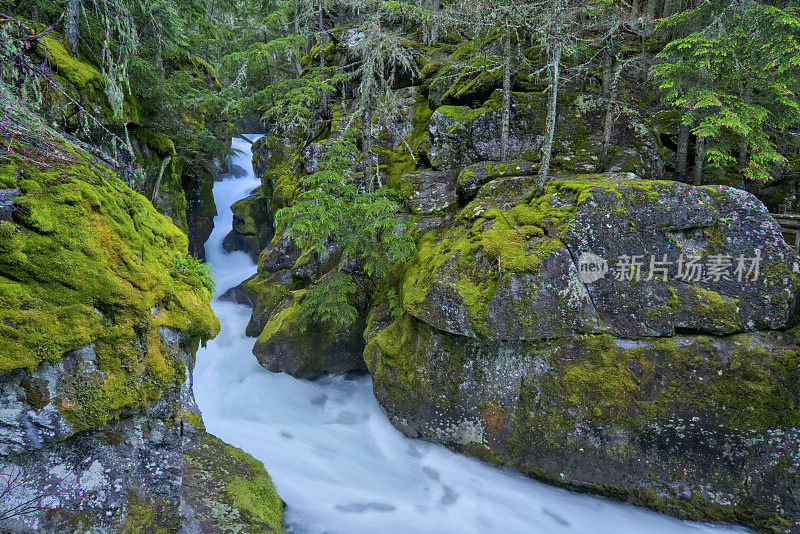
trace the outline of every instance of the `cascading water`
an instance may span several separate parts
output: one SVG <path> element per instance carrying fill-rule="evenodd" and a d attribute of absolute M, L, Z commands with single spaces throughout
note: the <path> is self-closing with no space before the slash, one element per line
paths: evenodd
<path fill-rule="evenodd" d="M 243 335 L 251 312 L 247 306 L 215 300 L 212 305 L 223 326 L 219 336 L 198 352 L 194 377 L 194 391 L 208 430 L 224 440 L 247 451 L 265 464 L 282 498 L 287 502 L 286 521 L 290 532 L 306 534 L 379 532 L 383 534 L 446 533 L 569 533 L 584 534 L 742 532 L 746 530 L 683 522 L 652 512 L 543 485 L 517 473 L 498 469 L 432 444 L 406 438 L 390 424 L 373 395 L 369 377 L 352 380 L 336 377 L 313 382 L 298 380 L 284 374 L 274 374 L 260 367 L 251 353 L 254 340 Z M 252 171 L 250 143 L 234 138 L 232 163 L 245 170 L 215 183 L 213 192 L 218 211 L 213 232 L 206 244 L 206 258 L 217 279 L 218 295 L 255 273 L 256 267 L 244 252 L 225 253 L 221 242 L 232 226 L 231 204 L 260 184 Z"/>

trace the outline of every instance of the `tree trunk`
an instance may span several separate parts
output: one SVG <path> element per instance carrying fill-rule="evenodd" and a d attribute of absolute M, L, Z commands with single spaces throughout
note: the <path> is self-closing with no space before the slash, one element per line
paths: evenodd
<path fill-rule="evenodd" d="M 503 38 L 504 67 L 503 76 L 503 97 L 502 118 L 501 141 L 501 161 L 508 161 L 508 156 L 510 125 L 511 75 L 511 38 L 509 25 L 506 23 L 505 32 Z"/>
<path fill-rule="evenodd" d="M 676 176 L 682 179 L 685 179 L 687 175 L 688 165 L 688 151 L 690 128 L 681 121 L 679 128 L 677 143 L 675 172 Z"/>
<path fill-rule="evenodd" d="M 538 174 L 536 191 L 538 195 L 543 192 L 549 173 L 557 114 L 557 101 L 560 72 L 560 63 L 562 48 L 562 43 L 559 37 L 552 45 L 552 61 L 551 65 L 550 98 L 548 104 L 548 113 L 545 132 L 545 138 L 542 150 L 541 164 Z"/>
<path fill-rule="evenodd" d="M 365 186 L 368 192 L 373 192 L 375 189 L 373 179 L 374 179 L 373 175 L 374 171 L 373 166 L 372 141 L 371 132 L 373 114 L 371 108 L 364 111 L 363 119 L 364 123 L 362 129 L 362 134 L 363 156 L 365 163 L 365 173 L 364 171 Z"/>
<path fill-rule="evenodd" d="M 618 87 L 623 65 L 618 55 L 615 59 L 618 64 L 612 75 L 609 68 L 609 73 L 611 77 L 609 81 L 604 80 L 604 92 L 606 84 L 608 86 L 608 94 L 606 102 L 606 111 L 600 161 L 604 165 L 606 164 L 615 120 L 614 116 L 617 110 Z"/>
<path fill-rule="evenodd" d="M 432 14 L 433 19 L 427 28 L 427 45 L 430 46 L 436 43 L 438 39 L 438 24 L 437 19 L 440 9 L 440 0 L 430 0 L 431 4 L 431 8 Z"/>
<path fill-rule="evenodd" d="M 74 57 L 78 57 L 79 51 L 79 41 L 80 37 L 79 32 L 79 20 L 80 0 L 67 0 L 65 8 L 65 36 L 69 47 Z"/>
<path fill-rule="evenodd" d="M 213 20 L 214 4 L 214 0 L 206 0 L 206 12 L 205 16 L 207 21 L 210 22 Z"/>
<path fill-rule="evenodd" d="M 739 148 L 738 161 L 739 165 L 743 168 L 747 165 L 748 157 L 748 148 L 749 144 L 747 138 L 743 137 L 739 143 Z M 746 104 L 750 104 L 752 100 L 752 88 L 748 87 L 741 92 L 740 99 Z"/>
<path fill-rule="evenodd" d="M 697 186 L 702 185 L 703 171 L 703 166 L 705 158 L 705 138 L 698 135 L 695 146 L 695 164 L 694 169 L 693 184 Z"/>
<path fill-rule="evenodd" d="M 647 17 L 651 20 L 655 19 L 656 17 L 657 8 L 658 4 L 658 0 L 648 0 L 647 5 Z"/>
<path fill-rule="evenodd" d="M 611 83 L 612 73 L 612 56 L 606 48 L 603 53 L 603 77 L 602 81 L 603 85 L 602 90 L 602 98 L 606 101 L 609 97 L 609 91 Z"/>
<path fill-rule="evenodd" d="M 317 39 L 320 50 L 320 67 L 323 68 L 326 66 L 325 51 L 326 39 L 324 33 L 324 0 L 320 0 L 319 5 L 319 9 L 317 25 Z M 327 113 L 328 104 L 327 91 L 323 90 L 320 99 L 323 116 Z"/>

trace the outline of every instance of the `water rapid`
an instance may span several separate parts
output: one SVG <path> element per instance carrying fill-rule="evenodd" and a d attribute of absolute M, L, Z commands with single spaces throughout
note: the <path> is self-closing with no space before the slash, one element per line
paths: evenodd
<path fill-rule="evenodd" d="M 219 336 L 198 352 L 194 377 L 194 391 L 208 430 L 225 441 L 243 449 L 264 463 L 287 505 L 286 516 L 288 531 L 303 534 L 379 532 L 383 534 L 449 533 L 622 534 L 656 534 L 746 532 L 742 529 L 683 522 L 658 514 L 598 498 L 575 494 L 539 483 L 517 473 L 498 469 L 432 444 L 406 438 L 390 424 L 373 395 L 369 377 L 352 380 L 336 377 L 314 382 L 298 380 L 284 374 L 274 374 L 260 367 L 251 353 L 254 340 L 243 335 L 251 312 L 247 306 L 215 300 L 212 305 L 223 326 Z M 250 143 L 234 138 L 232 163 L 244 170 L 224 177 L 214 185 L 213 192 L 218 211 L 213 232 L 206 244 L 206 255 L 221 293 L 255 273 L 256 267 L 244 252 L 224 253 L 221 242 L 232 226 L 231 204 L 260 184 L 252 171 Z"/>

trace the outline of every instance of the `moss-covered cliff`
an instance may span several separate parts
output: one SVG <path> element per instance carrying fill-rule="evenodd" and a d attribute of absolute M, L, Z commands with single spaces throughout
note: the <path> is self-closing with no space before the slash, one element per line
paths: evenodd
<path fill-rule="evenodd" d="M 0 503 L 0 528 L 18 532 L 58 532 L 88 530 L 99 532 L 171 532 L 184 526 L 199 532 L 216 532 L 222 521 L 215 513 L 222 507 L 232 528 L 282 531 L 282 503 L 262 465 L 243 453 L 204 433 L 201 416 L 194 402 L 190 381 L 197 346 L 216 335 L 220 326 L 209 304 L 213 285 L 187 251 L 188 237 L 146 199 L 83 151 L 49 134 L 31 131 L 16 123 L 0 123 L 0 168 L 3 178 L 0 193 L 0 403 L 0 475 L 10 482 Z M 222 470 L 218 477 L 205 481 L 206 475 Z"/>

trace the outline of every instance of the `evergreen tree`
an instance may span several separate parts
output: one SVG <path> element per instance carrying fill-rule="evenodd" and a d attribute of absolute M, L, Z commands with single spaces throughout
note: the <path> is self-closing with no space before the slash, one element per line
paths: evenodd
<path fill-rule="evenodd" d="M 694 182 L 701 183 L 703 163 L 707 160 L 711 167 L 721 171 L 738 168 L 746 179 L 764 182 L 770 179 L 770 170 L 774 165 L 784 163 L 786 159 L 776 150 L 780 131 L 800 124 L 800 12 L 797 7 L 779 7 L 749 0 L 737 0 L 733 2 L 708 1 L 695 8 L 675 14 L 660 21 L 656 30 L 663 31 L 692 26 L 694 31 L 667 44 L 658 57 L 663 61 L 652 68 L 652 75 L 663 92 L 664 101 L 679 112 L 681 125 L 690 127 L 696 138 Z M 679 158 L 679 167 L 683 166 L 683 154 Z"/>
<path fill-rule="evenodd" d="M 352 260 L 362 263 L 365 274 L 374 278 L 383 277 L 393 263 L 407 259 L 414 253 L 415 247 L 408 222 L 395 216 L 401 207 L 393 198 L 393 192 L 385 187 L 370 192 L 359 188 L 353 174 L 353 161 L 358 161 L 360 155 L 351 130 L 347 131 L 331 143 L 322 155 L 318 171 L 302 180 L 304 191 L 292 206 L 279 210 L 276 214 L 276 230 L 293 239 L 304 254 L 328 255 L 330 247 L 340 251 L 342 258 L 340 265 Z M 325 282 L 311 287 L 306 295 L 305 315 L 310 319 L 329 320 L 345 324 L 356 315 L 349 302 L 355 290 L 351 276 L 343 273 L 326 276 Z"/>

